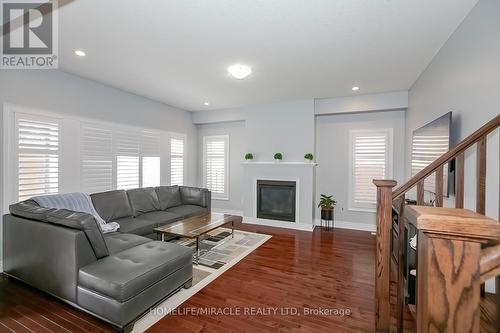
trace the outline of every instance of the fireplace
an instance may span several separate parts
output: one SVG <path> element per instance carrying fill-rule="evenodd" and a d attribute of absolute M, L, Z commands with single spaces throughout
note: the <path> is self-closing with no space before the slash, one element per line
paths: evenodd
<path fill-rule="evenodd" d="M 296 213 L 295 209 L 296 205 L 296 182 L 294 181 L 257 180 L 257 218 L 294 222 L 296 219 L 295 215 Z"/>

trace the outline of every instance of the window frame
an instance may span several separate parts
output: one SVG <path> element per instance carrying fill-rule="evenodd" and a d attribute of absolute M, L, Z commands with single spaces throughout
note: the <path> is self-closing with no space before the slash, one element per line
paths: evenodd
<path fill-rule="evenodd" d="M 387 136 L 386 153 L 387 155 L 385 165 L 386 169 L 384 179 L 393 179 L 393 157 L 394 153 L 393 128 L 380 128 L 376 129 L 353 129 L 349 131 L 349 160 L 348 183 L 348 210 L 351 211 L 376 213 L 376 197 L 374 205 L 368 204 L 364 205 L 356 204 L 354 196 L 355 192 L 354 186 L 355 180 L 355 174 L 354 176 L 355 168 L 354 164 L 355 154 L 355 144 L 354 139 L 359 135 L 379 135 L 382 133 Z"/>
<path fill-rule="evenodd" d="M 203 136 L 203 163 L 202 167 L 203 171 L 203 186 L 208 189 L 207 182 L 207 167 L 206 169 L 207 161 L 207 142 L 211 140 L 224 140 L 225 145 L 224 160 L 225 171 L 224 173 L 225 189 L 224 193 L 211 192 L 211 199 L 217 200 L 230 201 L 230 187 L 229 180 L 230 174 L 229 165 L 230 143 L 230 137 L 227 133 L 223 135 L 207 135 Z"/>

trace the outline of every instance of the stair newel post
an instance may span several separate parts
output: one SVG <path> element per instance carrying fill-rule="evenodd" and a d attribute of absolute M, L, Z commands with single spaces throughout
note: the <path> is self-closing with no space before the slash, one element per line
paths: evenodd
<path fill-rule="evenodd" d="M 376 244 L 376 260 L 375 295 L 376 307 L 375 311 L 376 331 L 388 332 L 390 328 L 390 262 L 391 240 L 392 216 L 392 206 L 393 198 L 392 189 L 396 186 L 397 182 L 393 180 L 372 180 L 377 188 L 377 202 L 376 223 L 377 227 Z"/>

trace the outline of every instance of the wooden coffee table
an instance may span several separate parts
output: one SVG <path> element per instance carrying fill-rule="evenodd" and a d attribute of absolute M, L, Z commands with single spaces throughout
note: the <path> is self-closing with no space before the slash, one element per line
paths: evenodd
<path fill-rule="evenodd" d="M 199 247 L 200 239 L 204 237 L 209 232 L 222 226 L 230 224 L 231 226 L 231 238 L 234 238 L 234 222 L 242 222 L 242 217 L 240 216 L 217 213 L 210 213 L 202 215 L 196 216 L 181 220 L 172 224 L 159 227 L 154 229 L 155 232 L 161 234 L 161 240 L 165 242 L 165 238 L 182 237 L 196 239 L 196 250 L 195 254 L 196 264 L 198 264 L 199 256 Z"/>

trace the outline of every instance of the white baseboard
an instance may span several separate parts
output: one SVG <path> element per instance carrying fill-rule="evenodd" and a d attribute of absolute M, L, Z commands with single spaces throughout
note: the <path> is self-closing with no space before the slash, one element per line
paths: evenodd
<path fill-rule="evenodd" d="M 251 224 L 283 228 L 312 232 L 314 228 L 314 226 L 310 224 L 299 223 L 295 222 L 278 221 L 276 220 L 262 219 L 244 216 L 243 219 L 243 223 L 247 224 Z"/>
<path fill-rule="evenodd" d="M 355 230 L 372 232 L 376 232 L 376 227 L 374 224 L 360 223 L 335 220 L 334 225 L 335 228 L 348 229 Z M 321 221 L 317 218 L 315 225 L 317 226 L 321 225 Z"/>
<path fill-rule="evenodd" d="M 243 211 L 236 210 L 224 209 L 216 208 L 212 208 L 212 211 L 216 213 L 228 214 L 232 215 L 236 215 L 243 216 Z"/>

